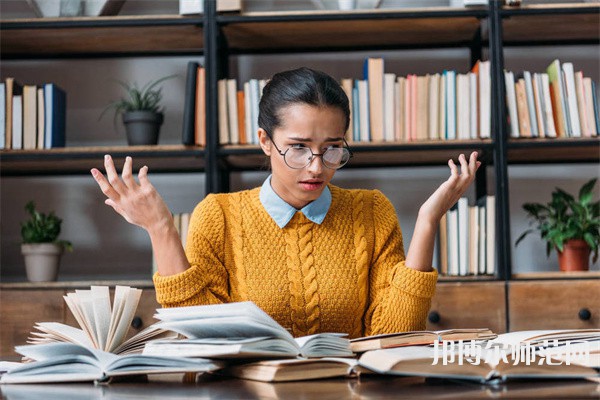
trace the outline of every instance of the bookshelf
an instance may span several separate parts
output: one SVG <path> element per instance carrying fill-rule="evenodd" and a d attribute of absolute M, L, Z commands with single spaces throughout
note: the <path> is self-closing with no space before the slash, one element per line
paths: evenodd
<path fill-rule="evenodd" d="M 102 155 L 110 152 L 115 157 L 133 156 L 138 166 L 148 164 L 153 172 L 204 172 L 206 193 L 229 191 L 232 173 L 264 170 L 265 158 L 257 146 L 219 146 L 218 141 L 217 80 L 229 76 L 230 58 L 236 56 L 305 54 L 331 52 L 356 52 L 459 48 L 468 50 L 468 63 L 484 58 L 492 61 L 492 138 L 485 140 L 401 143 L 357 143 L 352 145 L 354 156 L 348 168 L 366 169 L 389 167 L 399 168 L 444 165 L 448 159 L 462 152 L 479 151 L 485 173 L 478 174 L 476 188 L 477 195 L 486 193 L 488 175 L 493 177 L 496 197 L 497 273 L 494 277 L 442 278 L 432 310 L 441 315 L 441 322 L 430 321 L 430 329 L 470 324 L 468 316 L 477 314 L 477 325 L 488 325 L 500 332 L 518 326 L 524 329 L 527 319 L 526 310 L 513 308 L 511 285 L 518 282 L 521 297 L 535 292 L 537 285 L 550 280 L 565 284 L 561 290 L 577 294 L 570 303 L 581 301 L 591 308 L 593 319 L 582 323 L 569 308 L 564 315 L 565 327 L 585 324 L 589 327 L 600 327 L 600 309 L 587 305 L 595 290 L 600 291 L 600 280 L 597 273 L 558 276 L 550 273 L 514 274 L 511 258 L 509 165 L 551 163 L 558 164 L 598 163 L 600 159 L 600 142 L 599 138 L 565 139 L 509 139 L 507 133 L 503 82 L 504 48 L 547 45 L 599 44 L 600 5 L 596 4 L 533 5 L 516 8 L 503 7 L 497 0 L 490 1 L 489 7 L 462 9 L 441 7 L 433 8 L 341 12 L 321 11 L 217 14 L 213 2 L 205 0 L 205 15 L 198 17 L 164 15 L 5 20 L 0 22 L 0 56 L 2 60 L 86 59 L 175 56 L 194 57 L 203 55 L 207 81 L 206 110 L 207 144 L 205 148 L 176 145 L 144 147 L 72 147 L 42 151 L 0 151 L 0 173 L 2 177 L 87 175 L 91 167 L 99 167 Z M 12 292 L 42 290 L 33 284 L 0 283 L 0 290 L 9 299 Z M 499 307 L 491 320 L 475 309 L 479 304 Z M 459 306 L 451 307 L 447 299 L 462 299 Z M 59 282 L 51 288 L 59 291 L 70 286 Z M 511 325 L 511 313 L 518 313 L 518 325 Z M 580 282 L 585 282 L 585 290 L 577 295 Z"/>

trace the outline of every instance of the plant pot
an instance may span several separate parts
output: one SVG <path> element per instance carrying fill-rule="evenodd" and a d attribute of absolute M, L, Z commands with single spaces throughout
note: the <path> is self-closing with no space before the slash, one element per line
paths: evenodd
<path fill-rule="evenodd" d="M 124 115 L 122 116 L 126 131 L 128 143 L 130 146 L 139 145 L 156 145 L 158 142 L 159 133 L 163 120 L 163 114 L 149 111 L 133 111 L 122 114 Z"/>
<path fill-rule="evenodd" d="M 561 271 L 585 271 L 589 270 L 589 260 L 591 249 L 585 241 L 581 239 L 571 239 L 564 243 L 563 248 L 563 252 L 558 252 L 559 267 Z"/>
<path fill-rule="evenodd" d="M 21 244 L 21 251 L 24 257 L 27 277 L 29 281 L 33 282 L 56 281 L 57 279 L 61 256 L 64 250 L 62 245 L 54 243 L 38 243 L 36 244 Z"/>

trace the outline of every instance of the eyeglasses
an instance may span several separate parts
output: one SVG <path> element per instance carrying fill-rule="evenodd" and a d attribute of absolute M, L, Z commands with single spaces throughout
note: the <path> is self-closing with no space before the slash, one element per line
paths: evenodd
<path fill-rule="evenodd" d="M 275 143 L 270 133 L 266 133 L 281 156 L 282 155 L 287 166 L 293 169 L 302 169 L 309 165 L 313 161 L 314 157 L 321 157 L 324 166 L 331 169 L 339 169 L 345 165 L 353 155 L 349 148 L 345 138 L 342 139 L 346 147 L 329 147 L 322 153 L 313 153 L 311 149 L 307 147 L 290 147 L 284 152 L 281 151 Z"/>

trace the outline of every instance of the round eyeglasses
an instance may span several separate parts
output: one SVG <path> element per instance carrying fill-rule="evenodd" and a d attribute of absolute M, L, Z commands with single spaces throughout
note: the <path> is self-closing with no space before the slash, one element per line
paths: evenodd
<path fill-rule="evenodd" d="M 313 161 L 314 157 L 321 157 L 324 166 L 331 169 L 338 169 L 344 166 L 352 156 L 345 139 L 343 139 L 345 147 L 329 147 L 322 153 L 313 153 L 311 149 L 307 147 L 289 147 L 284 153 L 280 150 L 273 140 L 270 134 L 268 135 L 278 152 L 283 158 L 287 166 L 293 169 L 301 169 L 307 167 Z"/>

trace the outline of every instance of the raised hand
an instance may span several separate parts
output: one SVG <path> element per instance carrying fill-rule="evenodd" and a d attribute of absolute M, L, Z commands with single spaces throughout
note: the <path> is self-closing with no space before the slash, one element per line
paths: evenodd
<path fill-rule="evenodd" d="M 91 169 L 92 175 L 107 198 L 105 202 L 130 223 L 140 226 L 148 231 L 159 230 L 167 224 L 172 224 L 171 213 L 163 200 L 147 177 L 148 166 L 142 167 L 138 174 L 139 183 L 133 178 L 132 167 L 133 162 L 131 157 L 126 157 L 121 177 L 117 173 L 113 160 L 110 156 L 106 154 L 104 161 L 106 172 L 106 177 L 97 169 Z"/>
<path fill-rule="evenodd" d="M 451 172 L 450 177 L 443 183 L 437 189 L 420 208 L 419 215 L 437 221 L 459 200 L 473 181 L 477 170 L 482 163 L 477 160 L 478 152 L 471 152 L 468 164 L 465 155 L 460 153 L 459 160 L 461 168 L 460 173 L 457 166 L 451 158 L 448 162 Z"/>

